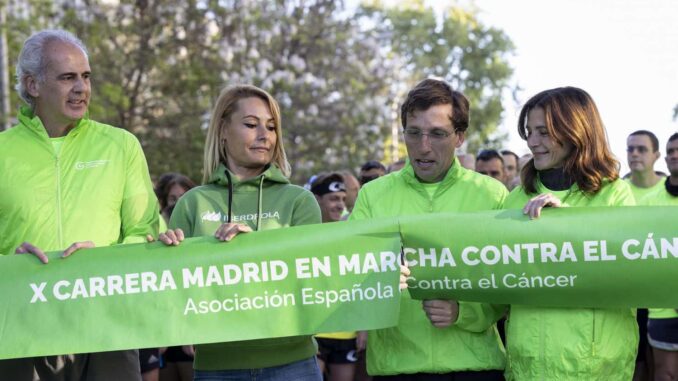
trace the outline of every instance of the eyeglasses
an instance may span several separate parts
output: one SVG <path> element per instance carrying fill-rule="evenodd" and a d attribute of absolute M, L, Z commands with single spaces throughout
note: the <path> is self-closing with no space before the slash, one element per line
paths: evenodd
<path fill-rule="evenodd" d="M 427 136 L 433 141 L 441 141 L 449 137 L 453 133 L 440 129 L 435 129 L 428 133 L 425 133 L 418 129 L 414 128 L 406 128 L 404 131 L 404 135 L 406 139 L 413 141 L 417 141 L 422 140 L 423 136 Z"/>
<path fill-rule="evenodd" d="M 644 146 L 636 146 L 631 145 L 627 146 L 627 151 L 628 153 L 632 153 L 636 150 L 641 154 L 647 153 L 648 152 L 648 148 Z"/>

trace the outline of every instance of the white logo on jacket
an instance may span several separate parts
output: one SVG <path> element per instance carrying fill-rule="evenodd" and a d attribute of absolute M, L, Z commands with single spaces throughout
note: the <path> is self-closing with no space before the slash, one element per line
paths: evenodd
<path fill-rule="evenodd" d="M 257 219 L 257 215 L 255 212 L 254 214 L 250 214 L 236 215 L 233 216 L 233 222 L 246 221 L 254 221 Z M 270 212 L 262 212 L 261 215 L 261 220 L 274 218 L 279 220 L 280 216 L 278 211 L 276 211 L 272 212 L 268 211 Z"/>
<path fill-rule="evenodd" d="M 201 220 L 204 221 L 209 221 L 218 222 L 220 221 L 222 217 L 221 212 L 208 211 L 201 213 Z"/>
<path fill-rule="evenodd" d="M 95 161 L 80 162 L 76 162 L 74 166 L 76 170 L 82 170 L 87 169 L 94 168 L 106 165 L 110 160 L 93 160 Z"/>
<path fill-rule="evenodd" d="M 227 222 L 227 216 L 225 212 L 222 216 L 222 212 L 210 211 L 206 211 L 201 214 L 201 221 L 207 221 L 218 222 L 223 220 L 223 222 Z M 232 219 L 233 222 L 252 221 L 257 220 L 257 213 L 252 214 L 234 215 Z M 262 220 L 265 219 L 269 219 L 273 218 L 277 219 L 281 218 L 278 211 L 274 211 L 272 212 L 263 212 L 261 215 Z"/>

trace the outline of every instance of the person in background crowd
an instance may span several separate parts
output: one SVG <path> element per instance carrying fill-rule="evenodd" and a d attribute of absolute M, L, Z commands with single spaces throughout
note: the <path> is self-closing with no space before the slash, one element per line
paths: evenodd
<path fill-rule="evenodd" d="M 504 164 L 503 157 L 495 150 L 483 150 L 477 156 L 475 164 L 476 172 L 489 176 L 505 184 L 506 176 L 504 170 Z"/>
<path fill-rule="evenodd" d="M 466 154 L 459 154 L 457 157 L 461 165 L 465 168 L 470 170 L 475 171 L 475 164 L 476 160 L 474 155 L 469 153 L 464 153 Z"/>
<path fill-rule="evenodd" d="M 21 108 L 18 118 L 18 125 L 0 134 L 0 189 L 4 190 L 0 203 L 0 254 L 32 254 L 45 264 L 49 262 L 45 251 L 63 251 L 62 259 L 81 249 L 119 244 L 144 242 L 147 234 L 157 234 L 159 213 L 144 154 L 138 141 L 130 132 L 91 120 L 87 114 L 91 93 L 91 71 L 86 47 L 78 38 L 63 30 L 44 30 L 30 36 L 24 43 L 17 64 L 17 91 L 27 105 Z M 141 380 L 138 350 L 121 351 L 0 360 L 0 379 L 14 381 Z M 58 319 L 53 316 L 34 316 L 30 319 Z"/>
<path fill-rule="evenodd" d="M 406 160 L 404 159 L 400 159 L 390 164 L 387 169 L 387 173 L 390 173 L 401 170 L 405 165 L 406 164 Z"/>
<path fill-rule="evenodd" d="M 191 179 L 184 175 L 179 173 L 169 172 L 161 175 L 155 185 L 155 192 L 160 204 L 161 212 L 161 216 L 160 231 L 166 231 L 169 220 L 176 203 L 183 194 L 197 185 Z M 159 374 L 160 381 L 189 381 L 193 379 L 193 348 L 190 344 L 185 346 L 178 346 L 161 349 L 162 363 Z M 140 358 L 150 358 L 154 353 L 150 355 L 145 355 L 146 349 L 140 350 Z"/>
<path fill-rule="evenodd" d="M 663 187 L 662 182 L 663 177 L 655 173 L 654 166 L 660 156 L 658 140 L 654 133 L 644 130 L 639 130 L 630 134 L 627 139 L 627 155 L 628 165 L 631 171 L 631 175 L 627 180 L 637 202 L 645 195 Z"/>
<path fill-rule="evenodd" d="M 530 153 L 529 153 L 522 155 L 519 159 L 519 163 L 518 161 L 519 167 L 519 173 L 521 174 L 524 167 L 533 159 L 533 155 Z M 521 175 L 517 177 L 521 177 L 523 175 Z"/>
<path fill-rule="evenodd" d="M 619 165 L 609 148 L 604 127 L 597 108 L 589 94 L 579 88 L 563 87 L 544 91 L 532 97 L 523 107 L 519 116 L 518 131 L 534 156 L 521 171 L 522 185 L 512 191 L 505 203 L 506 208 L 521 208 L 530 219 L 539 218 L 544 207 L 583 207 L 624 206 L 636 204 L 627 183 L 619 179 Z M 511 304 L 507 327 L 507 378 L 514 380 L 630 380 L 634 371 L 638 333 L 634 309 L 626 308 L 607 309 L 597 308 L 554 308 Z M 525 224 L 526 234 L 529 234 L 529 224 Z"/>
<path fill-rule="evenodd" d="M 345 209 L 346 189 L 343 177 L 340 173 L 334 172 L 332 173 L 324 173 L 317 176 L 311 185 L 311 191 L 315 196 L 320 208 L 323 223 L 340 221 Z"/>
<path fill-rule="evenodd" d="M 345 170 L 338 172 L 342 175 L 346 189 L 346 200 L 345 200 L 347 215 L 353 210 L 359 189 L 360 189 L 360 184 L 357 178 L 348 170 Z"/>
<path fill-rule="evenodd" d="M 159 235 L 159 240 L 168 245 L 178 245 L 186 237 L 213 235 L 220 241 L 229 241 L 241 233 L 320 223 L 321 213 L 314 195 L 304 188 L 290 184 L 288 177 L 290 170 L 283 144 L 279 105 L 265 90 L 249 85 L 239 85 L 223 89 L 212 112 L 205 145 L 204 184 L 185 193 L 177 203 L 170 219 L 170 230 Z M 195 380 L 236 380 L 253 378 L 275 381 L 297 380 L 302 381 L 321 381 L 322 377 L 316 359 L 316 348 L 312 336 L 291 337 L 195 345 Z M 201 218 L 206 212 L 220 217 L 216 220 Z M 256 219 L 247 219 L 246 215 L 255 215 Z"/>
<path fill-rule="evenodd" d="M 528 153 L 520 157 L 518 161 L 518 171 L 519 175 L 515 177 L 514 178 L 507 186 L 509 190 L 512 190 L 521 185 L 521 178 L 520 174 L 525 165 L 532 159 L 532 154 Z"/>
<path fill-rule="evenodd" d="M 359 179 L 362 186 L 369 182 L 377 178 L 382 176 L 386 174 L 386 169 L 383 164 L 378 161 L 370 160 L 363 164 L 360 170 Z"/>
<path fill-rule="evenodd" d="M 627 138 L 627 163 L 631 171 L 626 179 L 637 202 L 646 195 L 663 186 L 661 181 L 662 177 L 654 172 L 654 165 L 660 156 L 658 140 L 654 133 L 644 130 L 639 130 L 630 134 Z M 639 381 L 649 379 L 652 373 L 652 352 L 648 345 L 647 337 L 648 309 L 641 308 L 637 310 L 637 320 L 639 328 L 639 346 L 636 361 L 636 370 L 634 374 L 634 380 Z"/>
<path fill-rule="evenodd" d="M 654 381 L 668 381 L 678 379 L 678 309 L 650 309 L 647 330 L 648 339 L 652 350 L 654 361 Z M 678 133 L 674 133 L 668 140 L 665 159 L 670 174 L 664 181 L 660 181 L 661 186 L 639 200 L 639 205 L 670 206 L 678 206 Z"/>
<path fill-rule="evenodd" d="M 519 159 L 518 155 L 513 152 L 509 150 L 502 150 L 501 154 L 504 160 L 504 168 L 506 181 L 505 182 L 506 186 L 511 190 L 516 186 L 513 184 L 520 183 L 514 180 L 519 177 Z"/>
<path fill-rule="evenodd" d="M 143 381 L 159 380 L 164 381 L 185 381 L 192 380 L 193 346 L 139 349 L 139 355 Z M 196 186 L 194 182 L 186 176 L 179 173 L 168 172 L 161 175 L 155 184 L 154 190 L 159 202 L 161 214 L 160 223 L 160 231 L 166 231 L 170 216 L 176 202 L 188 190 Z M 161 366 L 158 371 L 156 362 Z M 148 372 L 143 370 L 151 368 Z"/>
<path fill-rule="evenodd" d="M 404 168 L 366 184 L 361 190 L 350 220 L 360 220 L 437 212 L 464 212 L 500 209 L 508 192 L 502 183 L 464 168 L 455 157 L 455 150 L 462 145 L 469 122 L 469 103 L 465 96 L 441 80 L 427 79 L 416 85 L 408 94 L 401 108 L 401 118 L 409 162 Z M 503 349 L 494 324 L 503 312 L 490 305 L 442 300 L 417 301 L 410 298 L 408 292 L 402 292 L 399 323 L 396 327 L 370 331 L 367 340 L 367 371 L 378 380 L 454 380 L 459 381 L 482 380 L 502 380 L 505 361 Z M 362 332 L 359 341 L 365 339 Z"/>
<path fill-rule="evenodd" d="M 321 368 L 327 371 L 326 381 L 353 381 L 355 375 L 357 359 L 356 332 L 337 332 L 335 333 L 325 333 L 316 335 L 319 349 L 319 360 Z M 328 173 L 319 175 L 311 185 L 311 190 L 319 204 L 321 211 L 323 223 L 340 221 L 345 207 L 346 194 L 344 180 L 340 173 Z"/>
<path fill-rule="evenodd" d="M 161 213 L 167 223 L 168 222 L 175 205 L 179 198 L 186 192 L 197 185 L 191 179 L 184 175 L 179 173 L 169 172 L 161 175 L 156 183 L 155 190 L 156 195 L 160 203 L 160 207 Z"/>

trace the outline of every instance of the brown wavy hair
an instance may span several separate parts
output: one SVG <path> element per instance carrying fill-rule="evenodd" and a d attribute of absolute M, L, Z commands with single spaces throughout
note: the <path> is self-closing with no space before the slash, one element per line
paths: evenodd
<path fill-rule="evenodd" d="M 532 97 L 522 108 L 518 122 L 518 131 L 522 139 L 527 140 L 527 121 L 529 112 L 536 108 L 542 108 L 545 115 L 545 123 L 550 137 L 561 146 L 569 142 L 573 148 L 569 156 L 565 159 L 564 168 L 564 173 L 574 181 L 582 192 L 592 195 L 598 193 L 605 183 L 616 180 L 619 176 L 620 165 L 610 150 L 606 132 L 597 107 L 590 95 L 584 90 L 574 87 L 561 87 L 543 91 Z M 538 172 L 534 165 L 534 159 L 530 159 L 521 172 L 521 178 L 524 189 L 527 194 L 533 194 L 537 193 Z"/>

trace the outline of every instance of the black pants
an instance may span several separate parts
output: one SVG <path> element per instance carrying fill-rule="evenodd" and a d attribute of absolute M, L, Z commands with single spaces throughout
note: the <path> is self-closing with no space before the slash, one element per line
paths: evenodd
<path fill-rule="evenodd" d="M 503 371 L 495 370 L 489 371 L 465 371 L 440 374 L 422 373 L 397 375 L 391 376 L 374 376 L 373 381 L 504 381 Z"/>

